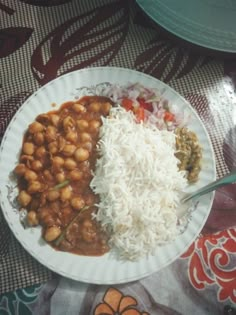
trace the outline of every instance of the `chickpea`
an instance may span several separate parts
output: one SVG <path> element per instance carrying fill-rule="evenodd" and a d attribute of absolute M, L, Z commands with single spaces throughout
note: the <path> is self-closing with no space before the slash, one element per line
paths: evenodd
<path fill-rule="evenodd" d="M 55 226 L 50 226 L 52 227 L 47 228 L 45 232 L 44 237 L 47 242 L 51 242 L 58 238 L 59 237 L 61 233 L 61 229 L 59 227 Z"/>
<path fill-rule="evenodd" d="M 86 141 L 88 142 L 84 142 L 82 145 L 83 148 L 88 150 L 90 153 L 92 150 L 93 146 L 92 142 Z"/>
<path fill-rule="evenodd" d="M 41 146 L 37 148 L 35 152 L 35 156 L 40 159 L 41 158 L 45 156 L 46 152 L 46 150 L 44 146 Z"/>
<path fill-rule="evenodd" d="M 28 129 L 31 134 L 34 134 L 38 132 L 42 132 L 45 128 L 42 124 L 36 121 L 34 122 L 31 124 L 30 124 Z"/>
<path fill-rule="evenodd" d="M 48 125 L 50 121 L 50 117 L 49 114 L 45 113 L 43 114 L 41 114 L 36 118 L 37 122 L 38 122 L 44 125 Z"/>
<path fill-rule="evenodd" d="M 98 102 L 94 102 L 90 103 L 90 105 L 88 106 L 88 110 L 91 112 L 99 112 L 101 108 L 101 104 Z"/>
<path fill-rule="evenodd" d="M 68 220 L 70 217 L 73 211 L 71 208 L 72 207 L 67 206 L 69 207 L 64 207 L 61 209 L 62 215 L 64 219 L 64 220 Z"/>
<path fill-rule="evenodd" d="M 104 115 L 110 114 L 109 113 L 112 106 L 109 102 L 106 102 L 101 105 L 101 110 Z"/>
<path fill-rule="evenodd" d="M 23 145 L 23 150 L 24 154 L 28 155 L 32 155 L 34 153 L 35 149 L 34 144 L 29 142 L 25 142 Z"/>
<path fill-rule="evenodd" d="M 76 161 L 81 162 L 87 160 L 89 157 L 89 151 L 83 148 L 78 148 L 75 152 L 74 154 Z"/>
<path fill-rule="evenodd" d="M 50 142 L 55 141 L 57 136 L 57 131 L 55 127 L 53 126 L 49 126 L 46 128 L 45 137 L 48 142 Z"/>
<path fill-rule="evenodd" d="M 86 132 L 82 132 L 80 135 L 80 138 L 82 142 L 85 142 L 93 140 L 92 139 L 90 134 Z"/>
<path fill-rule="evenodd" d="M 83 173 L 79 170 L 75 170 L 77 169 L 73 170 L 69 173 L 69 178 L 74 181 L 78 181 L 81 180 L 82 176 L 83 178 Z"/>
<path fill-rule="evenodd" d="M 79 210 L 85 206 L 85 204 L 84 200 L 80 197 L 75 197 L 71 199 L 71 205 L 74 209 Z"/>
<path fill-rule="evenodd" d="M 69 131 L 66 135 L 65 137 L 67 141 L 69 141 L 73 143 L 77 143 L 76 142 L 78 138 L 77 132 L 75 131 Z"/>
<path fill-rule="evenodd" d="M 33 137 L 34 141 L 36 145 L 42 145 L 44 142 L 44 134 L 42 132 L 38 132 L 34 134 Z"/>
<path fill-rule="evenodd" d="M 61 173 L 56 174 L 56 179 L 58 183 L 61 183 L 66 180 L 65 174 L 61 172 Z"/>
<path fill-rule="evenodd" d="M 60 196 L 60 192 L 57 190 L 49 190 L 47 194 L 47 198 L 49 201 L 53 201 L 57 200 Z"/>
<path fill-rule="evenodd" d="M 34 171 L 27 169 L 25 172 L 24 177 L 26 180 L 30 182 L 36 180 L 38 177 L 37 173 L 34 172 Z"/>
<path fill-rule="evenodd" d="M 77 126 L 80 131 L 82 131 L 88 128 L 89 124 L 86 120 L 80 119 L 82 120 L 77 120 Z"/>
<path fill-rule="evenodd" d="M 52 163 L 53 167 L 58 169 L 63 166 L 65 162 L 63 158 L 59 156 L 56 156 L 52 158 Z"/>
<path fill-rule="evenodd" d="M 93 225 L 91 221 L 89 220 L 85 220 L 83 224 L 82 230 L 82 234 L 83 240 L 89 243 L 91 243 L 95 240 L 97 235 L 96 236 L 96 231 L 93 227 Z"/>
<path fill-rule="evenodd" d="M 57 127 L 59 123 L 60 119 L 60 117 L 58 115 L 54 114 L 52 114 L 50 118 L 51 118 L 51 121 L 54 126 Z"/>
<path fill-rule="evenodd" d="M 86 110 L 86 108 L 82 105 L 78 103 L 75 103 L 72 107 L 75 112 L 80 113 L 84 113 Z"/>
<path fill-rule="evenodd" d="M 65 158 L 65 162 L 64 165 L 66 169 L 71 170 L 75 169 L 77 166 L 77 164 L 75 160 L 71 158 L 67 158 L 66 160 Z"/>
<path fill-rule="evenodd" d="M 48 181 L 52 181 L 53 179 L 53 177 L 50 171 L 48 170 L 44 170 L 43 172 L 44 178 Z"/>
<path fill-rule="evenodd" d="M 22 163 L 18 164 L 15 168 L 14 171 L 18 176 L 22 176 L 26 173 L 25 172 L 27 169 L 26 165 Z"/>
<path fill-rule="evenodd" d="M 66 201 L 70 199 L 72 194 L 71 187 L 69 186 L 65 186 L 67 187 L 63 187 L 60 191 L 60 197 L 61 201 L 65 202 Z"/>
<path fill-rule="evenodd" d="M 71 116 L 66 116 L 68 117 L 64 118 L 63 123 L 63 127 L 66 132 L 70 130 L 71 129 L 73 129 L 75 125 L 75 121 L 74 120 Z"/>
<path fill-rule="evenodd" d="M 41 183 L 38 181 L 32 181 L 28 187 L 28 192 L 32 194 L 35 193 L 40 192 L 42 189 L 43 188 Z"/>
<path fill-rule="evenodd" d="M 76 146 L 72 144 L 66 144 L 63 149 L 62 152 L 65 156 L 72 156 L 76 149 Z"/>
<path fill-rule="evenodd" d="M 27 221 L 30 226 L 37 226 L 39 223 L 38 216 L 37 218 L 37 213 L 34 211 L 29 211 L 27 215 Z"/>
<path fill-rule="evenodd" d="M 42 169 L 43 167 L 43 165 L 41 161 L 39 160 L 35 160 L 31 163 L 31 167 L 34 171 L 38 171 Z"/>
<path fill-rule="evenodd" d="M 18 197 L 18 201 L 22 207 L 25 207 L 31 202 L 32 198 L 25 190 L 23 190 L 19 193 Z"/>
<path fill-rule="evenodd" d="M 84 220 L 83 225 L 83 227 L 88 228 L 92 228 L 93 226 L 92 222 L 89 220 Z"/>
<path fill-rule="evenodd" d="M 52 141 L 54 142 L 50 142 L 48 145 L 48 149 L 51 154 L 56 154 L 58 151 L 58 146 L 57 141 Z"/>
<path fill-rule="evenodd" d="M 98 132 L 101 125 L 101 122 L 98 120 L 91 120 L 89 123 L 89 131 L 93 133 L 97 133 Z"/>

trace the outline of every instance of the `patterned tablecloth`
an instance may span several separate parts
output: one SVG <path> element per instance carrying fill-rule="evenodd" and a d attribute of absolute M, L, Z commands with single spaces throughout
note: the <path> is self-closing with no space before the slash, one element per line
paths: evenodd
<path fill-rule="evenodd" d="M 155 77 L 167 83 L 187 99 L 197 111 L 208 131 L 213 145 L 217 164 L 217 175 L 220 177 L 236 167 L 236 97 L 235 93 L 236 73 L 236 56 L 209 56 L 209 51 L 204 50 L 200 53 L 172 37 L 149 21 L 133 1 L 117 0 L 0 0 L 0 136 L 2 137 L 7 126 L 16 111 L 31 94 L 43 85 L 56 77 L 68 72 L 86 67 L 101 66 L 116 66 L 139 70 Z M 233 309 L 236 302 L 236 186 L 233 184 L 217 190 L 212 210 L 200 236 L 178 260 L 154 275 L 143 280 L 124 285 L 110 286 L 87 285 L 62 278 L 54 274 L 36 261 L 25 251 L 11 233 L 0 211 L 0 314 L 98 314 L 146 315 L 151 314 L 235 314 Z"/>

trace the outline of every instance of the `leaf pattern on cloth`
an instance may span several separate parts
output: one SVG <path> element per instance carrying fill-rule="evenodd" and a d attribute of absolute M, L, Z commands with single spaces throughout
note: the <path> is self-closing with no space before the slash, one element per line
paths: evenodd
<path fill-rule="evenodd" d="M 22 104 L 26 99 L 32 93 L 24 91 L 19 93 L 14 96 L 13 96 L 8 99 L 2 104 L 1 103 L 0 114 L 0 137 L 4 135 L 3 134 L 5 131 L 7 126 L 15 113 Z"/>
<path fill-rule="evenodd" d="M 208 100 L 206 96 L 196 93 L 189 93 L 185 95 L 186 101 L 187 99 L 192 106 L 197 112 L 201 119 L 204 125 L 207 129 L 211 128 L 215 126 L 214 115 L 212 115 L 211 109 L 210 109 Z"/>
<path fill-rule="evenodd" d="M 3 5 L 0 1 L 0 10 L 1 10 L 9 15 L 12 15 L 15 11 L 8 6 L 7 7 L 4 3 Z"/>
<path fill-rule="evenodd" d="M 31 35 L 33 31 L 31 28 L 23 27 L 11 27 L 9 28 L 5 28 L 0 30 L 0 58 L 6 57 L 7 56 L 13 53 L 18 49 L 24 45 Z"/>
<path fill-rule="evenodd" d="M 136 58 L 135 62 L 135 66 L 137 70 L 147 73 L 165 82 L 169 82 L 173 79 L 177 79 L 181 78 L 186 75 L 194 69 L 197 65 L 200 66 L 205 62 L 205 58 L 198 56 L 187 51 L 175 45 L 171 42 L 166 40 L 160 40 L 159 35 L 158 35 L 148 43 L 147 48 Z"/>
<path fill-rule="evenodd" d="M 32 56 L 31 63 L 33 74 L 40 84 L 44 84 L 53 79 L 57 76 L 71 71 L 94 65 L 107 65 L 112 58 L 116 55 L 122 44 L 127 34 L 129 21 L 128 10 L 128 4 L 123 0 L 105 5 L 86 13 L 71 19 L 58 27 L 48 34 L 35 50 Z"/>
<path fill-rule="evenodd" d="M 31 5 L 38 6 L 55 6 L 67 3 L 71 1 L 72 0 L 20 0 L 20 1 Z"/>
<path fill-rule="evenodd" d="M 236 233 L 234 229 L 230 229 L 228 230 L 222 231 L 215 234 L 203 236 L 196 240 L 194 244 L 189 247 L 192 248 L 180 257 L 183 259 L 189 259 L 188 264 L 189 270 L 188 268 L 189 279 L 192 286 L 198 290 L 202 290 L 211 285 L 217 285 L 218 298 L 219 302 L 228 301 L 232 303 L 236 303 L 236 296 L 234 292 L 236 285 L 236 271 L 234 258 L 236 253 Z"/>

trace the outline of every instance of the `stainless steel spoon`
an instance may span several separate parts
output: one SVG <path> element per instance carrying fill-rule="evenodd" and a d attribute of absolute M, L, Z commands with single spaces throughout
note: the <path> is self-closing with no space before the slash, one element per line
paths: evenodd
<path fill-rule="evenodd" d="M 236 182 L 236 170 L 233 171 L 221 178 L 201 188 L 196 191 L 185 195 L 181 200 L 182 204 L 183 203 L 193 198 L 197 198 L 201 196 L 217 189 L 220 187 Z"/>

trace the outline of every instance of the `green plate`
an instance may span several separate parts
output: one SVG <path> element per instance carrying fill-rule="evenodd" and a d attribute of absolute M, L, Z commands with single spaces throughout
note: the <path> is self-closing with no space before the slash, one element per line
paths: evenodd
<path fill-rule="evenodd" d="M 236 51 L 236 0 L 164 0 L 136 0 L 141 9 L 153 20 L 158 24 L 170 32 L 181 38 L 190 42 L 206 48 L 224 52 L 235 53 Z"/>

